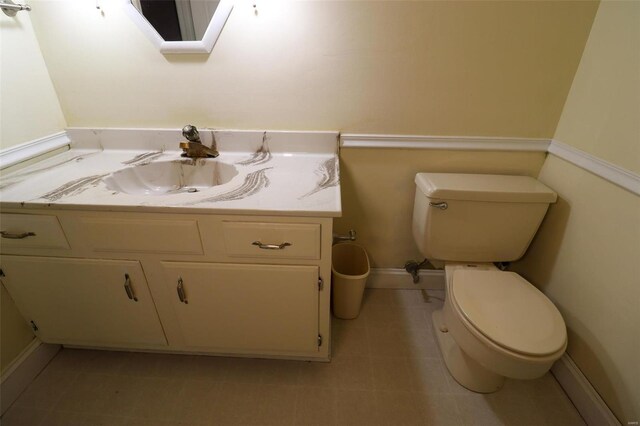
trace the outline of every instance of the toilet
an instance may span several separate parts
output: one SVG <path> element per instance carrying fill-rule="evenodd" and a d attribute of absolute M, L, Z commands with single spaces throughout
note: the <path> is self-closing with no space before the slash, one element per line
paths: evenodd
<path fill-rule="evenodd" d="M 499 391 L 506 378 L 533 379 L 544 375 L 556 360 L 562 356 L 567 346 L 566 326 L 558 309 L 542 292 L 516 273 L 500 270 L 492 263 L 515 261 L 523 256 L 535 234 L 550 204 L 556 201 L 556 193 L 534 178 L 521 176 L 434 173 L 418 173 L 415 178 L 416 188 L 413 216 L 413 237 L 424 257 L 445 262 L 445 300 L 443 308 L 433 313 L 433 323 L 438 343 L 448 370 L 461 385 L 475 392 L 488 393 Z"/>

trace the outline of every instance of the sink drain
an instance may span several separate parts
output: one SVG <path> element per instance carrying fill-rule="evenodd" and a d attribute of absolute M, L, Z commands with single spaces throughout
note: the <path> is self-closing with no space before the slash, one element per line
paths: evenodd
<path fill-rule="evenodd" d="M 198 189 L 196 188 L 188 188 L 187 191 L 189 193 L 193 193 L 198 192 Z"/>

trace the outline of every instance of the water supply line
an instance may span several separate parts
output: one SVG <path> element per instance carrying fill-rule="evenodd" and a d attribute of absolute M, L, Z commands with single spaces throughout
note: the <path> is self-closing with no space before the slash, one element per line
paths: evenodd
<path fill-rule="evenodd" d="M 342 241 L 355 241 L 356 239 L 356 231 L 352 229 L 348 231 L 348 235 L 340 235 L 336 233 L 333 233 L 333 244 L 335 244 Z"/>
<path fill-rule="evenodd" d="M 411 274 L 414 284 L 418 284 L 420 279 L 419 274 L 419 269 L 427 269 L 432 270 L 437 269 L 429 260 L 425 258 L 422 262 L 418 262 L 413 260 L 407 261 L 404 266 L 404 268 L 407 272 Z"/>

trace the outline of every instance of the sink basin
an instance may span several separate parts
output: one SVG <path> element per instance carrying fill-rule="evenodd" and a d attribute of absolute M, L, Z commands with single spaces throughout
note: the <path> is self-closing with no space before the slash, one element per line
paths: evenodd
<path fill-rule="evenodd" d="M 107 176 L 103 180 L 109 190 L 135 195 L 165 195 L 181 193 L 195 193 L 216 186 L 225 184 L 238 174 L 236 167 L 230 164 L 224 163 L 216 159 L 182 159 L 173 161 L 155 162 L 122 169 Z"/>

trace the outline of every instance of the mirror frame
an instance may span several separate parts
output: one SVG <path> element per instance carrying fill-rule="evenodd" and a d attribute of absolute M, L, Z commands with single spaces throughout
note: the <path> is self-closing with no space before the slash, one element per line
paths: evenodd
<path fill-rule="evenodd" d="M 136 24 L 145 35 L 159 50 L 162 54 L 177 54 L 210 53 L 218 38 L 233 8 L 233 0 L 220 0 L 220 1 L 201 41 L 165 41 L 155 29 L 142 14 L 142 12 L 138 11 L 130 0 L 124 0 L 123 3 L 124 10 L 131 20 Z"/>

